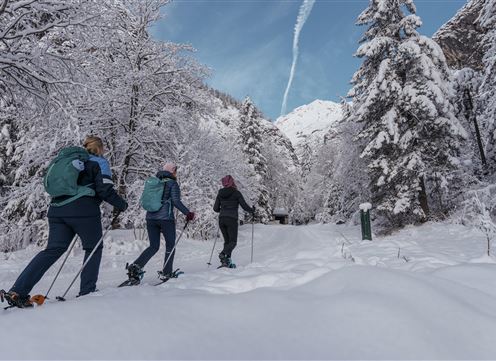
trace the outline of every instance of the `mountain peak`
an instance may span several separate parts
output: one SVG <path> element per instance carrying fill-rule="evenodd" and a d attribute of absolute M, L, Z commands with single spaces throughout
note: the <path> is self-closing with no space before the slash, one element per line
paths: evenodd
<path fill-rule="evenodd" d="M 287 114 L 278 118 L 274 123 L 290 140 L 295 147 L 309 136 L 316 136 L 325 134 L 329 128 L 341 120 L 343 116 L 341 105 L 335 102 L 317 99 L 310 103 L 299 107 Z"/>

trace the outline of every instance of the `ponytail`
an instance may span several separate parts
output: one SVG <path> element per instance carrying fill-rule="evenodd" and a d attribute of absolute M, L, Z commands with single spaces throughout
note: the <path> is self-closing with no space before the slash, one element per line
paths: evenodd
<path fill-rule="evenodd" d="M 83 144 L 84 148 L 91 154 L 99 156 L 103 155 L 103 150 L 104 148 L 102 139 L 98 137 L 94 136 L 88 136 L 85 140 Z"/>

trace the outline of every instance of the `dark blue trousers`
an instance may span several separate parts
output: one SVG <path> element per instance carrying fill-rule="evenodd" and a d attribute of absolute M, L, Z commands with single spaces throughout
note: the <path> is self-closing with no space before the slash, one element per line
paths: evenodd
<path fill-rule="evenodd" d="M 85 254 L 85 261 L 102 236 L 101 218 L 99 217 L 71 217 L 49 218 L 49 234 L 47 248 L 36 255 L 20 275 L 11 289 L 22 296 L 27 296 L 49 268 L 64 254 L 76 234 L 80 236 Z M 96 290 L 96 286 L 102 254 L 103 245 L 100 245 L 81 274 L 80 294 L 86 294 Z"/>
<path fill-rule="evenodd" d="M 175 244 L 176 238 L 176 229 L 174 220 L 147 220 L 147 230 L 150 244 L 134 262 L 141 267 L 144 267 L 152 257 L 156 254 L 160 247 L 160 233 L 164 235 L 166 246 L 166 251 L 164 261 L 169 257 Z M 175 250 L 164 268 L 164 273 L 172 273 L 173 269 L 173 263 Z"/>

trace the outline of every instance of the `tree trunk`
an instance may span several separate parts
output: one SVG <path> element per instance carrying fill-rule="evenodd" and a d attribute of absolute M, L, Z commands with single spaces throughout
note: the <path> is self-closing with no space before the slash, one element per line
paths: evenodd
<path fill-rule="evenodd" d="M 487 235 L 487 255 L 490 256 L 490 238 L 488 234 Z"/>
<path fill-rule="evenodd" d="M 470 89 L 466 89 L 466 95 L 468 103 L 467 106 L 466 118 L 470 121 L 471 117 L 473 120 L 478 147 L 482 165 L 485 170 L 487 164 L 483 144 L 481 137 L 480 131 L 476 115 L 475 116 L 473 101 Z"/>
<path fill-rule="evenodd" d="M 422 219 L 422 222 L 426 222 L 430 212 L 428 203 L 428 199 L 427 197 L 425 184 L 424 177 L 420 177 L 419 180 L 420 184 L 420 188 L 421 188 L 418 195 L 418 199 L 425 216 L 426 217 Z"/>
<path fill-rule="evenodd" d="M 132 85 L 132 92 L 130 112 L 130 116 L 128 126 L 128 144 L 124 158 L 121 172 L 118 183 L 118 193 L 122 196 L 126 196 L 127 192 L 127 188 L 126 181 L 129 171 L 129 167 L 133 156 L 132 142 L 134 134 L 136 130 L 137 119 L 138 109 L 138 105 L 139 87 L 136 85 Z M 120 225 L 118 219 L 115 218 L 115 220 L 112 225 L 113 229 L 119 228 Z"/>

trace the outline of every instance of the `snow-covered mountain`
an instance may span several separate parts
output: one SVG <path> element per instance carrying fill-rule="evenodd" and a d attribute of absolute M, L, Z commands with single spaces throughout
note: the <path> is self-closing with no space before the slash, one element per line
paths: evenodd
<path fill-rule="evenodd" d="M 290 140 L 296 149 L 301 143 L 309 138 L 322 140 L 324 136 L 332 126 L 338 123 L 343 117 L 341 105 L 332 101 L 316 100 L 309 104 L 301 106 L 297 108 L 290 113 L 277 119 L 275 124 Z"/>

